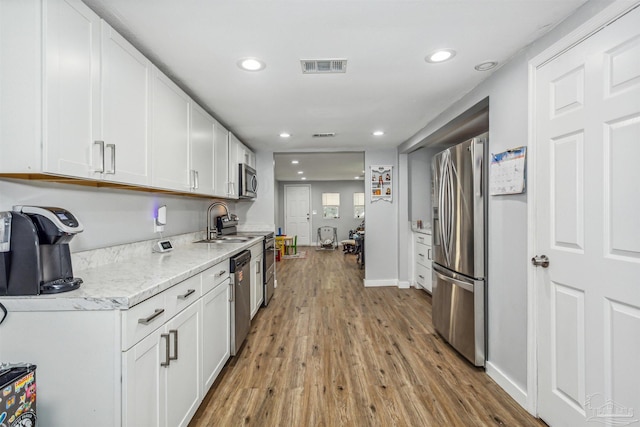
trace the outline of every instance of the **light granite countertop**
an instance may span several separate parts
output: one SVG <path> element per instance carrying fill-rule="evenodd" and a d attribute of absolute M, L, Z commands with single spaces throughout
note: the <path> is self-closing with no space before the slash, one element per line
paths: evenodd
<path fill-rule="evenodd" d="M 79 289 L 59 294 L 0 298 L 0 302 L 10 311 L 53 311 L 90 310 L 125 310 L 221 262 L 261 241 L 264 237 L 258 236 L 246 242 L 240 243 L 209 244 L 205 243 L 187 243 L 176 247 L 169 253 L 145 253 L 114 262 L 78 270 L 74 269 L 74 276 L 82 278 L 83 282 Z"/>

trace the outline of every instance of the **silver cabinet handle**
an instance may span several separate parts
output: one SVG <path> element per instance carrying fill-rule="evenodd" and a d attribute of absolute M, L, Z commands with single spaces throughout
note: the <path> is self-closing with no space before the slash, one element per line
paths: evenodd
<path fill-rule="evenodd" d="M 142 318 L 138 319 L 138 323 L 141 324 L 146 325 L 150 324 L 153 320 L 160 316 L 166 310 L 162 309 L 156 309 L 153 314 L 145 318 Z"/>
<path fill-rule="evenodd" d="M 224 275 L 225 273 L 226 275 L 226 270 L 223 270 L 219 271 L 217 275 L 216 276 L 216 277 L 220 277 Z"/>
<path fill-rule="evenodd" d="M 94 145 L 98 145 L 100 149 L 100 162 L 99 162 L 101 166 L 100 169 L 95 169 L 94 173 L 95 172 L 105 173 L 104 172 L 105 168 L 104 167 L 105 164 L 104 153 L 105 146 L 104 141 L 99 140 L 95 140 L 97 141 L 94 141 Z"/>
<path fill-rule="evenodd" d="M 169 346 L 170 348 L 169 334 L 161 334 L 161 338 L 165 339 L 166 341 L 165 354 L 165 361 L 159 364 L 163 367 L 168 367 L 170 364 L 170 351 Z"/>
<path fill-rule="evenodd" d="M 114 144 L 106 144 L 106 148 L 110 148 L 111 150 L 111 168 L 108 170 L 104 172 L 107 174 L 115 174 L 116 172 L 116 145 Z"/>
<path fill-rule="evenodd" d="M 430 260 L 432 259 L 431 250 L 432 249 L 428 249 L 428 259 Z"/>
<path fill-rule="evenodd" d="M 168 352 L 169 356 L 168 360 L 177 360 L 178 358 L 178 330 L 170 330 L 168 335 L 174 334 L 174 349 L 175 351 L 174 356 L 170 356 L 170 352 Z"/>
<path fill-rule="evenodd" d="M 195 190 L 199 188 L 198 171 L 194 170 L 191 170 L 191 189 Z"/>
<path fill-rule="evenodd" d="M 418 255 L 423 258 L 425 257 L 425 255 L 421 253 L 418 254 Z"/>
<path fill-rule="evenodd" d="M 196 169 L 195 174 L 195 188 L 198 189 L 199 189 L 199 173 Z"/>
<path fill-rule="evenodd" d="M 234 296 L 235 291 L 235 287 L 233 283 L 231 281 L 229 284 L 231 287 L 231 291 L 230 295 L 229 302 L 233 302 L 234 300 L 235 294 Z"/>
<path fill-rule="evenodd" d="M 422 275 L 419 275 L 419 279 L 420 278 L 424 280 L 426 278 Z"/>
<path fill-rule="evenodd" d="M 182 295 L 178 295 L 177 298 L 181 300 L 185 300 L 197 291 L 194 289 L 188 289 L 186 293 Z"/>

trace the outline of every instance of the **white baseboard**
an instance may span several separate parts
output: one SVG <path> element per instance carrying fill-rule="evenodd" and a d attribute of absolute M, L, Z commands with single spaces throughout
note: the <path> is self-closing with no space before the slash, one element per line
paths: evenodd
<path fill-rule="evenodd" d="M 399 289 L 408 289 L 411 287 L 411 283 L 408 281 L 399 281 L 397 285 Z"/>
<path fill-rule="evenodd" d="M 398 281 L 394 279 L 372 280 L 365 279 L 364 282 L 364 286 L 367 287 L 379 287 L 398 286 Z"/>
<path fill-rule="evenodd" d="M 518 403 L 521 406 L 526 410 L 528 407 L 528 403 L 527 392 L 517 385 L 498 368 L 490 362 L 486 362 L 486 373 Z"/>

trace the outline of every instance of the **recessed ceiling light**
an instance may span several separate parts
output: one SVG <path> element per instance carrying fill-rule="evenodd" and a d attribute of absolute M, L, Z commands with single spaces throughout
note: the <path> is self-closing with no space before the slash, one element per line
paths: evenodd
<path fill-rule="evenodd" d="M 297 160 L 292 160 L 291 163 L 294 164 L 299 164 L 299 161 Z"/>
<path fill-rule="evenodd" d="M 307 178 L 306 177 L 302 177 L 301 180 L 306 180 Z"/>
<path fill-rule="evenodd" d="M 301 171 L 296 172 L 300 175 L 301 175 L 305 172 Z"/>
<path fill-rule="evenodd" d="M 440 49 L 428 55 L 425 59 L 426 62 L 433 63 L 438 63 L 446 61 L 452 59 L 456 54 L 455 50 L 449 49 Z"/>
<path fill-rule="evenodd" d="M 262 70 L 267 66 L 264 62 L 256 58 L 241 58 L 237 63 L 240 68 L 247 71 L 258 71 Z"/>
<path fill-rule="evenodd" d="M 355 176 L 355 177 L 353 178 L 357 180 L 361 178 L 359 176 Z"/>
<path fill-rule="evenodd" d="M 475 70 L 480 71 L 486 71 L 490 70 L 494 68 L 498 65 L 498 61 L 487 61 L 482 63 L 475 66 Z"/>
<path fill-rule="evenodd" d="M 384 131 L 378 130 L 376 131 L 374 131 L 373 134 L 375 136 L 380 136 L 384 135 Z"/>
<path fill-rule="evenodd" d="M 290 133 L 284 132 L 279 135 L 279 136 L 283 138 L 288 138 L 292 135 L 288 134 Z"/>

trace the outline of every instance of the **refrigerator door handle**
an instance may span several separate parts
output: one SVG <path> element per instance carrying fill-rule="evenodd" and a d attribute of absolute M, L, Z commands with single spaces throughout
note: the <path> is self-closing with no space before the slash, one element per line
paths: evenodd
<path fill-rule="evenodd" d="M 445 275 L 434 269 L 435 274 L 443 280 L 450 282 L 470 292 L 474 292 L 474 285 Z"/>

